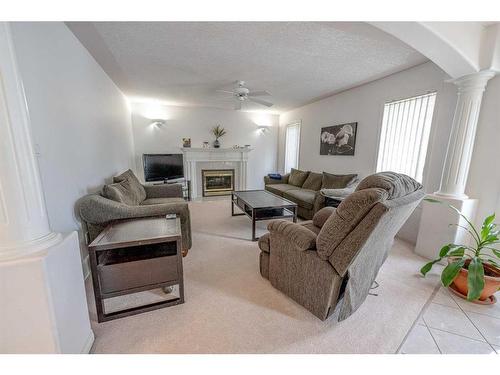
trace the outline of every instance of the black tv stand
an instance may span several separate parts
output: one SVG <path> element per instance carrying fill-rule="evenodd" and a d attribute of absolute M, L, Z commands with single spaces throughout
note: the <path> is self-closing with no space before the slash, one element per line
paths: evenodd
<path fill-rule="evenodd" d="M 163 180 L 164 185 L 165 184 L 169 184 L 184 183 L 185 181 L 185 179 L 183 178 L 181 179 L 169 179 L 171 180 L 167 179 Z"/>

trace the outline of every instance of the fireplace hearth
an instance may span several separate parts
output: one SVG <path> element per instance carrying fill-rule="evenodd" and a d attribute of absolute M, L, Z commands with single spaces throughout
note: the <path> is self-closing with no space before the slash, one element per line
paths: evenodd
<path fill-rule="evenodd" d="M 216 196 L 230 195 L 233 190 L 234 192 L 234 169 L 211 169 L 209 170 L 202 170 L 202 176 L 203 190 L 202 188 L 203 197 Z"/>

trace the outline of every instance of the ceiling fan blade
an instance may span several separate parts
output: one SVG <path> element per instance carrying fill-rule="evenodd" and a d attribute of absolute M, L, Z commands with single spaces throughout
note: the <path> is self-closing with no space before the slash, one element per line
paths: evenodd
<path fill-rule="evenodd" d="M 242 107 L 241 102 L 242 101 L 239 101 L 235 102 L 234 106 L 234 110 L 241 110 Z"/>
<path fill-rule="evenodd" d="M 248 98 L 248 100 L 249 100 L 256 103 L 269 107 L 273 106 L 273 103 L 268 102 L 260 99 L 255 98 L 251 97 L 253 98 Z"/>
<path fill-rule="evenodd" d="M 222 90 L 216 90 L 216 92 L 227 93 L 233 95 L 234 95 L 234 92 L 230 91 Z"/>
<path fill-rule="evenodd" d="M 250 91 L 248 94 L 248 96 L 271 96 L 271 94 L 269 92 L 265 91 Z"/>

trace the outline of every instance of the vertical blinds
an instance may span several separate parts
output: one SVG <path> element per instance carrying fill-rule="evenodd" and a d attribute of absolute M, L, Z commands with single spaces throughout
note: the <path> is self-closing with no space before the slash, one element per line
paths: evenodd
<path fill-rule="evenodd" d="M 289 173 L 292 168 L 298 168 L 299 145 L 300 143 L 300 123 L 288 125 L 286 129 L 285 146 L 285 168 L 284 172 Z"/>
<path fill-rule="evenodd" d="M 436 92 L 426 94 L 401 100 L 385 103 L 377 163 L 377 172 L 384 171 L 392 171 L 405 174 L 412 177 L 422 183 L 423 176 L 423 172 L 429 139 L 432 120 L 436 96 Z"/>

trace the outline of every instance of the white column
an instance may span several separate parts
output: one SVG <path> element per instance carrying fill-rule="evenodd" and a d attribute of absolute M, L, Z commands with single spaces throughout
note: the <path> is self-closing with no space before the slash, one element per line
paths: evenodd
<path fill-rule="evenodd" d="M 470 219 L 474 220 L 477 204 L 477 199 L 470 199 L 465 193 L 466 184 L 471 160 L 482 98 L 487 83 L 496 73 L 491 71 L 483 71 L 462 77 L 453 81 L 458 87 L 458 94 L 451 132 L 448 145 L 446 158 L 442 174 L 440 189 L 428 197 L 440 200 L 457 208 Z M 416 253 L 430 259 L 436 258 L 441 247 L 448 243 L 463 244 L 468 244 L 469 240 L 466 232 L 460 229 L 457 225 L 466 226 L 465 221 L 456 213 L 445 206 L 424 201 L 422 205 L 422 212 L 415 250 Z"/>
<path fill-rule="evenodd" d="M 15 66 L 17 66 L 8 24 L 1 22 L 0 27 L 0 259 L 11 258 L 38 251 L 61 240 L 61 235 L 51 232 L 48 222 L 37 163 L 34 154 L 30 131 L 29 119 L 22 84 Z"/>
<path fill-rule="evenodd" d="M 240 190 L 246 190 L 247 188 L 247 160 L 244 159 L 241 163 L 241 175 L 242 181 L 241 185 Z"/>
<path fill-rule="evenodd" d="M 191 186 L 191 194 L 192 200 L 194 200 L 199 197 L 198 196 L 198 181 L 197 168 L 197 164 L 195 160 L 191 160 L 190 163 Z"/>
<path fill-rule="evenodd" d="M 436 194 L 453 198 L 468 198 L 465 194 L 465 190 L 472 154 L 482 98 L 487 83 L 496 73 L 492 71 L 484 71 L 477 73 L 462 77 L 453 81 L 458 87 L 458 95 L 448 147 L 439 190 Z"/>
<path fill-rule="evenodd" d="M 80 353 L 89 351 L 94 339 L 90 324 L 85 292 L 78 237 L 75 231 L 64 236 L 51 231 L 48 221 L 41 182 L 32 143 L 28 110 L 21 79 L 19 74 L 9 23 L 0 22 L 0 302 L 2 300 L 0 326 L 0 353 Z"/>

